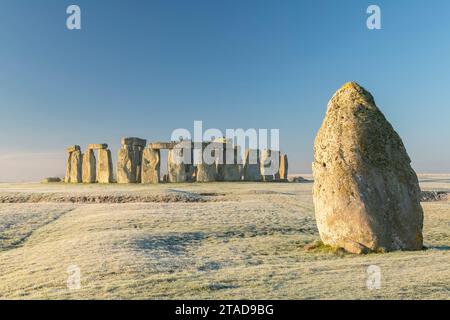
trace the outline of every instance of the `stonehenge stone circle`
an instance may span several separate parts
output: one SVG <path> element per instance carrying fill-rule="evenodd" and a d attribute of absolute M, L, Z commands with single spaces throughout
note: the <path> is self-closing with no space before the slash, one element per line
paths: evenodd
<path fill-rule="evenodd" d="M 325 118 L 315 140 L 313 169 L 314 181 L 313 195 L 317 225 L 323 243 L 335 247 L 342 248 L 351 253 L 382 252 L 398 250 L 421 250 L 423 246 L 423 212 L 420 202 L 420 189 L 416 174 L 410 165 L 411 161 L 401 139 L 376 105 L 372 95 L 356 83 L 351 82 L 346 84 L 337 91 L 329 102 Z"/>
<path fill-rule="evenodd" d="M 147 184 L 156 184 L 160 182 L 160 149 L 145 148 L 143 152 L 142 161 L 142 183 Z"/>
<path fill-rule="evenodd" d="M 103 148 L 98 150 L 98 159 L 97 178 L 97 182 L 103 184 L 112 183 L 113 181 L 113 167 L 111 151 L 109 149 Z"/>
<path fill-rule="evenodd" d="M 87 149 L 83 155 L 82 164 L 82 182 L 85 183 L 95 183 L 96 181 L 96 160 L 93 149 Z"/>
<path fill-rule="evenodd" d="M 165 142 L 152 142 L 146 148 L 146 140 L 133 137 L 121 138 L 121 147 L 118 152 L 116 171 L 116 182 L 121 184 L 136 183 L 152 184 L 162 182 L 190 182 L 235 181 L 261 181 L 262 173 L 266 174 L 264 181 L 273 181 L 273 174 L 268 174 L 269 168 L 263 167 L 260 160 L 259 150 L 246 150 L 245 163 L 241 164 L 240 146 L 235 146 L 224 138 L 208 142 L 198 142 L 194 143 L 190 140 Z M 83 154 L 79 145 L 74 145 L 67 148 L 68 155 L 64 183 L 101 183 L 105 184 L 114 182 L 113 167 L 111 152 L 105 142 L 97 144 L 88 144 L 85 152 Z M 168 149 L 168 175 L 161 175 L 161 149 Z M 287 177 L 287 157 L 283 154 L 280 159 L 285 165 L 280 168 L 280 174 Z M 201 163 L 194 163 L 194 152 L 202 157 Z M 266 149 L 266 159 L 271 165 L 271 151 Z M 97 159 L 94 152 L 98 153 Z"/>

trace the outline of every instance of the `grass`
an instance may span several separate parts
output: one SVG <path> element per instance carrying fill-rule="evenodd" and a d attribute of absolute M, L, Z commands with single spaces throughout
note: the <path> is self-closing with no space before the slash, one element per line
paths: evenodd
<path fill-rule="evenodd" d="M 312 251 L 306 251 L 304 246 L 319 238 L 315 223 L 311 193 L 312 184 L 278 183 L 210 183 L 206 184 L 165 184 L 159 186 L 0 184 L 0 195 L 7 193 L 110 194 L 158 194 L 175 191 L 199 195 L 204 202 L 95 203 L 76 203 L 54 202 L 0 204 L 0 298 L 9 299 L 268 299 L 448 299 L 450 290 L 450 201 L 424 203 L 425 219 L 424 236 L 428 250 L 417 252 L 397 252 L 357 256 L 340 252 L 319 243 Z M 369 290 L 366 285 L 367 269 L 370 265 L 378 265 L 383 273 L 381 290 Z M 69 265 L 79 266 L 81 273 L 81 289 L 69 290 L 66 285 Z M 450 187 L 449 177 L 427 177 L 426 187 Z"/>

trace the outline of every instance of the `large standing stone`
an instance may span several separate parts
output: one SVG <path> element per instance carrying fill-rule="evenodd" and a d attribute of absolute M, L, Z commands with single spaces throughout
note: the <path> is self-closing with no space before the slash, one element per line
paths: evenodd
<path fill-rule="evenodd" d="M 128 137 L 120 139 L 122 146 L 118 154 L 117 166 L 116 170 L 117 174 L 117 183 L 132 183 L 141 182 L 142 164 L 142 153 L 144 148 L 146 144 L 146 140 L 134 137 Z"/>
<path fill-rule="evenodd" d="M 111 152 L 109 149 L 99 149 L 98 152 L 98 160 L 97 181 L 99 183 L 104 183 L 104 184 L 113 182 L 113 166 Z"/>
<path fill-rule="evenodd" d="M 66 183 L 70 183 L 71 173 L 71 168 L 72 156 L 72 152 L 69 152 L 66 164 L 66 171 L 64 181 Z"/>
<path fill-rule="evenodd" d="M 117 163 L 116 169 L 117 183 L 121 184 L 130 183 L 136 183 L 136 167 L 133 161 L 133 153 L 132 146 L 127 145 L 123 145 L 119 150 L 118 154 Z"/>
<path fill-rule="evenodd" d="M 410 159 L 399 136 L 377 107 L 371 94 L 355 83 L 348 83 L 338 90 L 329 103 L 326 116 L 315 140 L 313 169 L 314 179 L 314 200 L 316 219 L 322 241 L 326 244 L 344 249 L 354 253 L 362 253 L 371 251 L 420 250 L 423 244 L 422 230 L 423 222 L 423 212 L 420 202 L 420 190 L 417 177 L 410 164 Z"/>
<path fill-rule="evenodd" d="M 217 175 L 217 156 L 218 152 L 222 152 L 221 144 L 217 144 L 213 142 L 211 143 L 206 143 L 200 147 L 201 152 L 201 156 L 202 162 L 197 164 L 196 181 L 199 182 L 211 182 L 216 181 Z"/>
<path fill-rule="evenodd" d="M 168 155 L 168 178 L 169 182 L 186 182 L 186 170 L 185 165 L 183 161 L 183 154 L 184 148 L 175 147 L 174 149 L 169 150 Z"/>
<path fill-rule="evenodd" d="M 160 153 L 159 149 L 145 148 L 143 152 L 142 161 L 142 183 L 147 184 L 155 184 L 159 183 L 160 179 Z"/>
<path fill-rule="evenodd" d="M 71 153 L 70 176 L 70 182 L 73 183 L 81 183 L 82 181 L 82 154 L 80 150 L 76 150 Z"/>
<path fill-rule="evenodd" d="M 144 147 L 136 145 L 135 144 L 132 148 L 133 152 L 133 156 L 132 157 L 133 161 L 133 165 L 136 169 L 135 168 L 136 174 L 136 181 L 134 182 L 141 183 L 142 181 L 141 177 L 142 171 L 142 160 Z"/>
<path fill-rule="evenodd" d="M 242 179 L 241 165 L 239 160 L 240 156 L 240 149 L 236 147 L 236 148 L 227 145 L 226 147 L 225 156 L 225 164 L 223 167 L 223 181 L 241 181 Z M 231 156 L 230 155 L 227 160 L 226 156 L 227 152 L 230 152 Z M 230 162 L 230 158 L 232 158 L 231 164 Z"/>
<path fill-rule="evenodd" d="M 261 151 L 260 167 L 261 177 L 262 175 L 262 180 L 266 182 L 270 182 L 274 180 L 274 176 L 279 172 L 279 152 L 268 149 L 265 149 Z"/>
<path fill-rule="evenodd" d="M 82 182 L 85 183 L 95 183 L 96 181 L 96 160 L 93 149 L 87 149 L 83 155 L 82 166 Z"/>
<path fill-rule="evenodd" d="M 282 153 L 280 154 L 279 169 L 279 177 L 280 181 L 288 181 L 288 159 L 286 154 Z"/>
<path fill-rule="evenodd" d="M 259 155 L 259 151 L 254 149 L 247 149 L 246 151 L 245 149 L 244 166 L 244 181 L 261 181 L 260 164 Z"/>

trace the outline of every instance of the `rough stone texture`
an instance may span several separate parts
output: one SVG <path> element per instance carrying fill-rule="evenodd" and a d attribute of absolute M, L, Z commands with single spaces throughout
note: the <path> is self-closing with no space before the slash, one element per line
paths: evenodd
<path fill-rule="evenodd" d="M 98 150 L 98 160 L 97 181 L 99 183 L 112 183 L 113 181 L 113 167 L 111 151 L 108 149 L 102 149 Z"/>
<path fill-rule="evenodd" d="M 143 152 L 142 161 L 142 183 L 147 184 L 156 184 L 160 182 L 160 153 L 159 149 L 145 148 Z"/>
<path fill-rule="evenodd" d="M 244 162 L 244 166 L 243 171 L 244 181 L 261 181 L 260 164 L 259 151 L 257 150 L 251 150 L 247 149 L 245 152 Z"/>
<path fill-rule="evenodd" d="M 73 183 L 81 183 L 82 181 L 82 154 L 80 150 L 78 150 L 71 153 L 70 178 L 70 182 Z"/>
<path fill-rule="evenodd" d="M 85 183 L 95 183 L 96 181 L 96 160 L 93 149 L 87 149 L 83 155 L 82 166 L 82 182 Z"/>
<path fill-rule="evenodd" d="M 133 146 L 138 146 L 145 147 L 147 142 L 145 139 L 143 139 L 135 137 L 125 137 L 121 139 L 121 144 L 122 146 L 126 145 Z"/>
<path fill-rule="evenodd" d="M 144 147 L 137 145 L 133 145 L 132 148 L 133 153 L 132 157 L 134 169 L 136 173 L 136 178 L 135 182 L 140 183 L 141 183 L 142 165 L 142 159 Z"/>
<path fill-rule="evenodd" d="M 261 151 L 260 160 L 260 170 L 263 182 L 270 182 L 274 180 L 274 176 L 278 171 L 278 161 L 279 157 L 275 156 L 279 153 L 269 150 L 270 149 L 265 149 Z"/>
<path fill-rule="evenodd" d="M 282 153 L 280 154 L 279 171 L 279 177 L 280 181 L 288 181 L 288 159 L 286 154 Z"/>
<path fill-rule="evenodd" d="M 242 179 L 242 174 L 241 165 L 238 160 L 240 155 L 240 149 L 238 148 L 233 148 L 231 151 L 231 149 L 226 149 L 225 154 L 225 163 L 223 166 L 223 181 L 241 181 Z M 229 151 L 227 152 L 233 152 L 233 159 L 232 163 L 228 163 L 226 159 L 226 154 L 227 150 Z"/>
<path fill-rule="evenodd" d="M 103 149 L 107 149 L 108 147 L 108 145 L 106 144 L 89 144 L 88 147 L 88 149 L 97 150 Z"/>
<path fill-rule="evenodd" d="M 149 144 L 149 147 L 153 149 L 173 149 L 176 144 L 177 146 L 177 142 L 154 142 Z"/>
<path fill-rule="evenodd" d="M 74 152 L 75 151 L 80 151 L 81 149 L 79 145 L 72 145 L 74 146 L 70 146 L 67 148 L 67 152 L 70 153 Z"/>
<path fill-rule="evenodd" d="M 66 171 L 64 179 L 65 184 L 66 183 L 70 183 L 71 171 L 72 153 L 73 152 L 69 152 L 68 157 L 66 163 Z"/>
<path fill-rule="evenodd" d="M 183 154 L 184 148 L 175 148 L 168 151 L 168 178 L 169 182 L 176 182 L 178 183 L 187 181 L 185 164 L 183 162 Z"/>
<path fill-rule="evenodd" d="M 211 182 L 216 181 L 217 177 L 217 157 L 218 152 L 223 152 L 219 145 L 212 143 L 210 143 L 200 147 L 201 152 L 202 162 L 197 164 L 196 181 L 199 182 Z"/>
<path fill-rule="evenodd" d="M 121 184 L 128 183 L 136 183 L 136 167 L 133 162 L 133 151 L 131 146 L 127 145 L 123 145 L 119 151 L 118 154 L 116 170 L 117 182 Z"/>
<path fill-rule="evenodd" d="M 329 103 L 326 116 L 315 140 L 313 169 L 314 179 L 314 199 L 316 219 L 321 238 L 325 244 L 343 248 L 351 253 L 380 252 L 398 250 L 420 250 L 423 246 L 422 228 L 423 224 L 423 212 L 420 202 L 420 190 L 417 177 L 410 165 L 410 160 L 401 139 L 377 107 L 371 94 L 355 83 L 348 83 L 338 90 Z"/>

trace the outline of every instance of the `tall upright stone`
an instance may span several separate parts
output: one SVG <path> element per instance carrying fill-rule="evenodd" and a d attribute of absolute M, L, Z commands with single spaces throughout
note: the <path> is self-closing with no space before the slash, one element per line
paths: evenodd
<path fill-rule="evenodd" d="M 113 165 L 111 152 L 109 149 L 103 148 L 102 149 L 98 149 L 98 163 L 97 178 L 97 182 L 103 184 L 112 183 L 113 181 Z"/>
<path fill-rule="evenodd" d="M 72 155 L 74 151 L 80 151 L 81 149 L 79 145 L 71 145 L 73 146 L 69 146 L 66 150 L 67 150 L 68 156 L 66 164 L 66 171 L 64 181 L 65 183 L 69 183 L 71 182 L 72 168 Z"/>
<path fill-rule="evenodd" d="M 167 164 L 168 170 L 168 178 L 169 182 L 176 182 L 174 183 L 186 182 L 187 178 L 185 165 L 183 160 L 184 154 L 183 155 L 184 148 L 176 147 L 168 151 L 168 160 Z"/>
<path fill-rule="evenodd" d="M 260 162 L 259 151 L 254 149 L 246 149 L 245 151 L 243 175 L 244 177 L 244 181 L 261 181 L 260 164 Z"/>
<path fill-rule="evenodd" d="M 82 182 L 85 183 L 95 183 L 96 181 L 96 160 L 93 149 L 87 149 L 83 155 L 82 166 Z"/>
<path fill-rule="evenodd" d="M 260 168 L 261 175 L 264 182 L 270 182 L 274 180 L 275 176 L 276 173 L 279 172 L 279 152 L 268 149 L 265 149 L 261 151 Z"/>
<path fill-rule="evenodd" d="M 356 83 L 352 82 L 345 85 L 335 93 L 328 105 L 326 116 L 315 140 L 313 169 L 314 179 L 313 197 L 317 224 L 322 241 L 326 244 L 343 248 L 350 252 L 357 253 L 402 250 L 421 250 L 423 245 L 422 229 L 423 225 L 423 212 L 420 202 L 420 190 L 416 174 L 410 165 L 411 161 L 399 136 L 376 105 L 372 95 Z"/>
<path fill-rule="evenodd" d="M 144 148 L 146 144 L 146 140 L 134 137 L 121 138 L 121 148 L 118 153 L 118 157 L 116 169 L 117 181 L 119 183 L 132 183 L 141 182 L 142 162 L 142 153 Z"/>
<path fill-rule="evenodd" d="M 200 157 L 201 155 L 201 162 L 197 163 L 196 182 L 211 182 L 216 181 L 217 177 L 217 156 L 219 152 L 222 152 L 222 144 L 218 144 L 214 142 L 209 143 L 203 143 L 202 146 L 199 146 L 201 152 Z"/>
<path fill-rule="evenodd" d="M 143 152 L 142 161 L 142 183 L 147 184 L 156 184 L 160 182 L 160 153 L 159 149 L 157 150 L 149 148 L 145 148 Z"/>
<path fill-rule="evenodd" d="M 242 174 L 240 156 L 240 150 L 238 147 L 234 147 L 228 143 L 225 148 L 225 164 L 223 167 L 223 181 L 242 181 Z M 227 155 L 228 152 L 228 157 Z"/>
<path fill-rule="evenodd" d="M 70 152 L 69 154 L 68 152 L 68 157 L 66 163 L 66 170 L 64 180 L 65 183 L 70 183 L 71 173 L 71 168 L 72 156 L 72 152 Z"/>
<path fill-rule="evenodd" d="M 284 182 L 288 181 L 288 159 L 286 154 L 282 153 L 280 154 L 279 177 L 280 181 L 284 181 Z"/>
<path fill-rule="evenodd" d="M 117 183 L 121 184 L 134 183 L 136 182 L 136 167 L 133 161 L 133 153 L 132 146 L 126 145 L 122 145 L 118 152 L 118 155 L 116 169 L 116 175 Z"/>
<path fill-rule="evenodd" d="M 82 155 L 81 150 L 76 150 L 71 153 L 70 175 L 70 182 L 73 183 L 82 183 Z"/>

